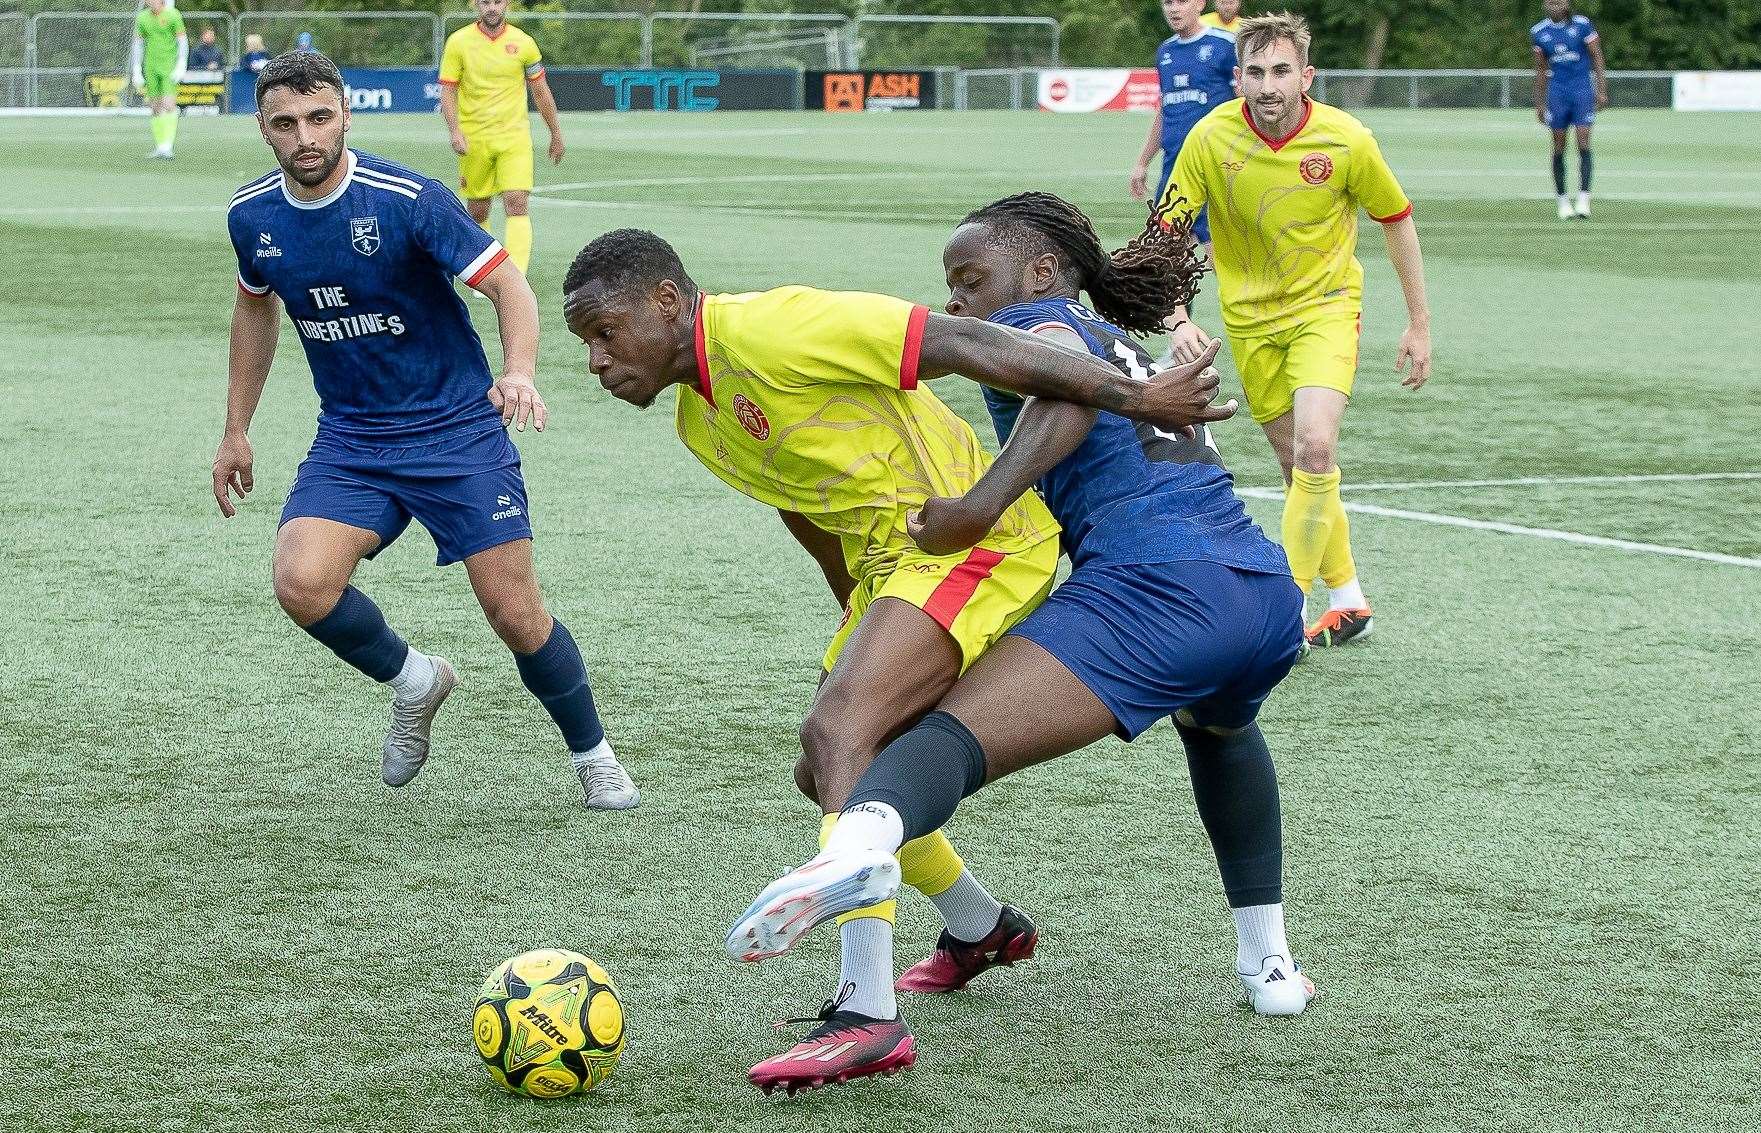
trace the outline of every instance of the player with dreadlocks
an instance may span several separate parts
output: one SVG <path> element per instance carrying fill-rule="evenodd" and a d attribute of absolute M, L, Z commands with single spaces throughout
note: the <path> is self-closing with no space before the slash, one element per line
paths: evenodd
<path fill-rule="evenodd" d="M 820 854 L 763 891 L 729 933 L 729 951 L 736 959 L 757 960 L 785 951 L 817 924 L 897 890 L 897 848 L 944 825 L 964 797 L 1005 775 L 1116 735 L 1129 742 L 1169 716 L 1185 748 L 1197 809 L 1211 840 L 1236 928 L 1238 978 L 1256 1012 L 1297 1015 L 1315 993 L 1292 959 L 1284 928 L 1280 807 L 1274 765 L 1255 717 L 1302 649 L 1301 599 L 1284 555 L 1248 517 L 1205 433 L 1166 433 L 1105 411 L 985 389 L 986 400 L 1004 449 L 988 471 L 959 499 L 931 497 L 907 521 L 912 538 L 928 554 L 949 554 L 984 539 L 1009 505 L 1035 485 L 1058 522 L 1073 569 L 1067 581 L 980 657 L 922 721 L 881 751 L 854 787 Z M 1173 308 L 1191 301 L 1202 269 L 1188 224 L 1163 233 L 1153 225 L 1125 248 L 1108 256 L 1084 213 L 1050 193 L 1024 193 L 988 205 L 967 216 L 943 251 L 951 314 L 982 317 L 1096 356 L 1143 381 L 1150 373 L 1150 357 L 1124 330 L 1153 331 Z M 935 955 L 905 974 L 900 986 L 929 991 L 924 975 L 979 970 L 988 941 L 961 941 L 944 931 Z M 1099 314 L 1078 302 L 1086 291 Z"/>

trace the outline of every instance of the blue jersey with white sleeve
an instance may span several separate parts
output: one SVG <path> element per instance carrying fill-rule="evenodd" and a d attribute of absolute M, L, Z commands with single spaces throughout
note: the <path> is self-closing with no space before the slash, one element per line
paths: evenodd
<path fill-rule="evenodd" d="M 1549 86 L 1588 88 L 1591 84 L 1591 61 L 1587 45 L 1599 37 L 1593 23 L 1586 16 L 1575 14 L 1565 21 L 1542 20 L 1531 27 L 1531 37 L 1535 52 L 1548 63 Z"/>
<path fill-rule="evenodd" d="M 1252 572 L 1289 576 L 1289 566 L 1283 550 L 1269 540 L 1247 514 L 1205 430 L 1195 440 L 1102 411 L 1082 444 L 1043 478 L 1038 489 L 1063 528 L 1064 549 L 1076 567 L 1092 563 L 1147 564 L 1201 560 Z M 1089 351 L 1137 380 L 1147 381 L 1154 369 L 1149 355 L 1122 331 L 1072 299 L 1059 298 L 1011 306 L 991 316 L 993 322 L 1034 333 L 1060 326 L 1079 335 Z M 1007 441 L 1024 402 L 1017 396 L 985 386 L 984 395 L 1000 441 Z"/>
<path fill-rule="evenodd" d="M 1160 92 L 1162 148 L 1167 160 L 1172 161 L 1191 128 L 1215 107 L 1236 97 L 1233 75 L 1236 59 L 1234 36 L 1220 29 L 1206 26 L 1197 36 L 1184 40 L 1170 36 L 1157 50 L 1157 69 Z"/>
<path fill-rule="evenodd" d="M 238 263 L 238 286 L 251 295 L 275 294 L 283 301 L 304 348 L 320 400 L 319 433 L 375 445 L 411 445 L 474 427 L 499 426 L 499 416 L 486 397 L 492 381 L 484 350 L 452 280 L 478 285 L 507 256 L 497 241 L 476 224 L 447 186 L 406 167 L 369 154 L 346 149 L 347 172 L 335 191 L 319 201 L 301 201 L 287 192 L 279 170 L 243 187 L 233 196 L 227 222 Z"/>

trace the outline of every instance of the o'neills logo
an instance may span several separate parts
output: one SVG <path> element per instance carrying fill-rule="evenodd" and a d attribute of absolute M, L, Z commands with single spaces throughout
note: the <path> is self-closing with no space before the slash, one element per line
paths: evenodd
<path fill-rule="evenodd" d="M 1317 186 L 1326 182 L 1333 173 L 1334 167 L 1332 160 L 1326 155 L 1321 153 L 1313 153 L 1303 157 L 1299 164 L 1299 171 L 1305 182 Z"/>
<path fill-rule="evenodd" d="M 763 411 L 743 394 L 736 394 L 732 403 L 733 409 L 738 421 L 745 430 L 757 440 L 762 441 L 766 440 L 770 434 L 770 425 Z"/>

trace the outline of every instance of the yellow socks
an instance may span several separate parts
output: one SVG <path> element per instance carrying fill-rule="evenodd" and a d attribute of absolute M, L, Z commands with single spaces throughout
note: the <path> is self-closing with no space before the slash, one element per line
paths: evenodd
<path fill-rule="evenodd" d="M 503 243 L 510 259 L 523 274 L 527 273 L 533 241 L 531 221 L 528 215 L 511 215 L 506 217 L 506 235 Z"/>
<path fill-rule="evenodd" d="M 1323 582 L 1329 589 L 1335 591 L 1354 583 L 1358 577 L 1350 542 L 1350 524 L 1348 516 L 1342 505 L 1337 483 L 1330 498 L 1330 508 L 1334 514 L 1327 544 L 1320 561 L 1319 572 Z M 1355 604 L 1361 607 L 1363 603 L 1360 593 Z"/>
<path fill-rule="evenodd" d="M 1340 473 L 1336 466 L 1325 474 L 1314 474 L 1298 469 L 1293 470 L 1282 519 L 1282 538 L 1293 576 L 1304 594 L 1308 594 L 1327 554 L 1335 525 L 1344 528 L 1344 514 L 1339 495 Z"/>

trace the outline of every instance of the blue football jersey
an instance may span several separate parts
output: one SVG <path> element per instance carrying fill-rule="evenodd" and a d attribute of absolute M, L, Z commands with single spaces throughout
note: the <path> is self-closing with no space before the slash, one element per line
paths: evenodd
<path fill-rule="evenodd" d="M 1215 562 L 1253 572 L 1289 574 L 1286 556 L 1249 518 L 1205 429 L 1196 440 L 1102 411 L 1082 444 L 1043 478 L 1038 489 L 1063 530 L 1064 549 L 1076 566 L 1099 561 L 1143 564 L 1198 560 Z M 1147 381 L 1154 369 L 1150 355 L 1121 331 L 1072 299 L 1052 299 L 1008 307 L 993 315 L 991 321 L 1034 333 L 1057 325 L 1078 333 L 1091 353 L 1136 379 Z M 1024 402 L 1016 395 L 984 387 L 984 396 L 1000 441 L 1007 441 Z"/>
<path fill-rule="evenodd" d="M 1568 21 L 1558 22 L 1545 19 L 1532 26 L 1531 35 L 1534 50 L 1547 61 L 1550 85 L 1589 86 L 1592 63 L 1586 46 L 1599 36 L 1591 21 L 1586 16 L 1574 14 Z"/>
<path fill-rule="evenodd" d="M 1167 38 L 1158 48 L 1157 57 L 1163 149 L 1169 159 L 1177 154 L 1181 144 L 1192 127 L 1215 107 L 1236 97 L 1233 75 L 1236 59 L 1234 36 L 1222 30 L 1208 26 L 1192 39 Z"/>
<path fill-rule="evenodd" d="M 322 201 L 301 201 L 286 193 L 279 170 L 245 186 L 233 197 L 227 223 L 238 260 L 238 286 L 250 294 L 280 297 L 302 342 L 320 400 L 319 430 L 374 443 L 411 444 L 461 428 L 500 421 L 486 395 L 492 380 L 482 345 L 453 283 L 455 277 L 475 286 L 507 256 L 499 244 L 471 219 L 455 195 L 441 183 L 383 158 L 345 150 L 348 172 L 336 190 Z"/>

